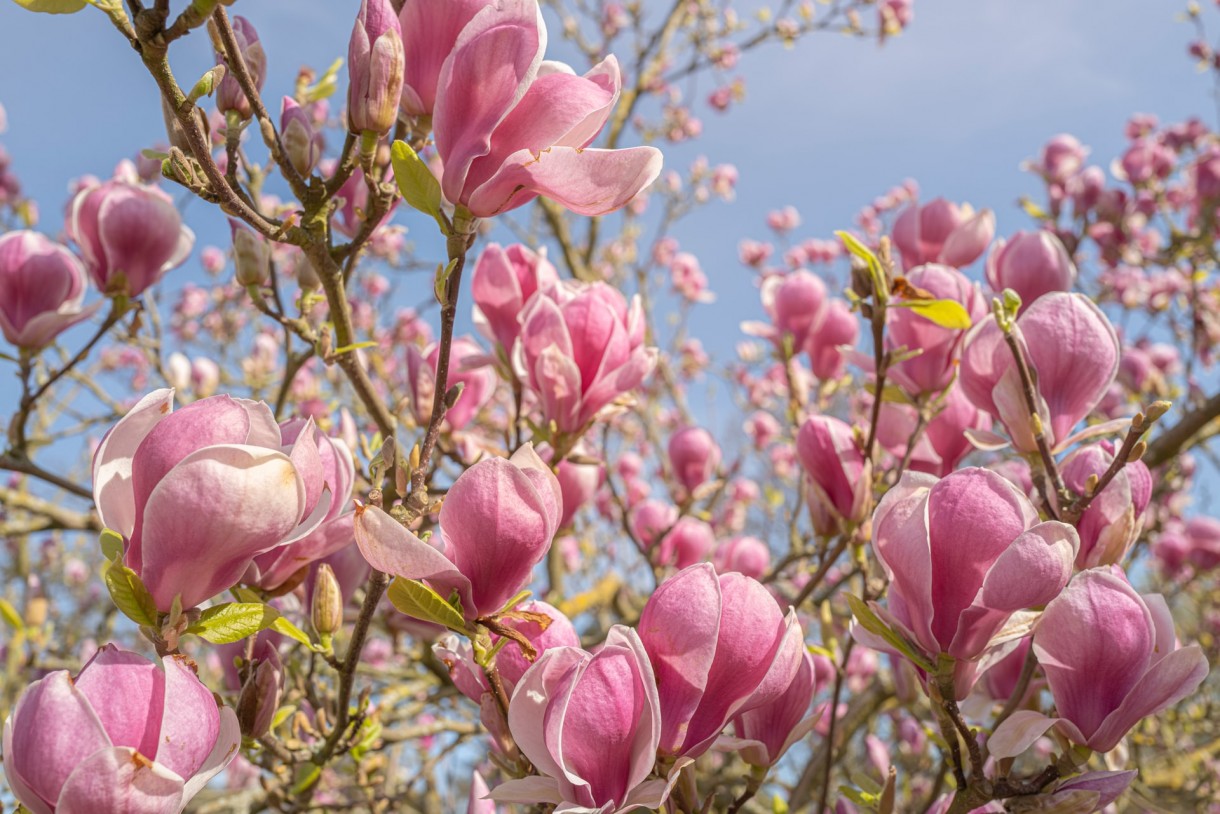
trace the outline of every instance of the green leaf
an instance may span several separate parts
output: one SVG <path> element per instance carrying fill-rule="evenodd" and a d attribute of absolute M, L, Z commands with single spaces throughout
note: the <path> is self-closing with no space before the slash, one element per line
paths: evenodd
<path fill-rule="evenodd" d="M 302 102 L 307 103 L 321 100 L 329 97 L 336 91 L 338 83 L 337 76 L 339 70 L 343 64 L 343 59 L 339 58 L 334 61 L 317 81 L 304 90 Z"/>
<path fill-rule="evenodd" d="M 351 754 L 354 760 L 360 761 L 363 757 L 372 747 L 383 731 L 383 727 L 381 723 L 371 718 L 365 718 L 358 733 L 359 740 L 351 750 Z"/>
<path fill-rule="evenodd" d="M 24 624 L 21 616 L 13 605 L 5 599 L 0 598 L 0 619 L 2 619 L 17 632 L 24 631 Z"/>
<path fill-rule="evenodd" d="M 273 731 L 285 722 L 297 709 L 297 705 L 284 705 L 277 709 L 271 723 L 270 730 Z"/>
<path fill-rule="evenodd" d="M 379 344 L 375 341 L 369 340 L 346 345 L 332 351 L 332 356 L 336 357 L 356 350 L 375 347 Z"/>
<path fill-rule="evenodd" d="M 391 158 L 397 185 L 404 198 L 410 206 L 436 219 L 444 227 L 440 219 L 441 197 L 441 186 L 425 162 L 418 156 L 410 145 L 400 140 L 393 143 L 391 151 Z"/>
<path fill-rule="evenodd" d="M 127 617 L 138 624 L 155 628 L 157 622 L 157 609 L 153 598 L 136 573 L 125 565 L 115 562 L 107 566 L 104 578 L 112 600 L 118 609 Z"/>
<path fill-rule="evenodd" d="M 245 638 L 273 625 L 280 616 L 279 612 L 270 606 L 260 603 L 242 603 L 234 602 L 214 606 L 205 610 L 197 621 L 188 628 L 186 632 L 197 635 L 213 644 L 225 644 L 235 642 Z"/>
<path fill-rule="evenodd" d="M 301 794 L 310 788 L 317 782 L 321 775 L 322 769 L 319 765 L 312 763 L 306 763 L 298 766 L 296 770 L 294 782 L 291 791 L 294 796 Z"/>
<path fill-rule="evenodd" d="M 892 307 L 901 307 L 908 308 L 928 320 L 944 328 L 963 330 L 969 329 L 972 325 L 971 317 L 964 307 L 958 301 L 947 299 L 912 299 L 901 301 L 894 301 L 888 304 Z"/>
<path fill-rule="evenodd" d="M 882 301 L 888 301 L 889 291 L 889 286 L 879 260 L 873 252 L 853 235 L 842 230 L 834 232 L 850 253 L 865 262 L 872 278 L 875 295 Z"/>
<path fill-rule="evenodd" d="M 465 632 L 465 621 L 461 614 L 432 588 L 419 581 L 396 577 L 388 588 L 387 595 L 394 606 L 403 613 L 414 618 L 442 625 L 458 632 Z"/>
<path fill-rule="evenodd" d="M 124 538 L 118 533 L 109 529 L 103 529 L 99 537 L 99 543 L 103 554 L 110 562 L 115 562 L 121 559 L 124 549 Z"/>
<path fill-rule="evenodd" d="M 439 263 L 434 278 L 434 294 L 439 304 L 443 306 L 447 305 L 447 297 L 446 292 L 448 280 L 456 267 L 457 263 L 457 258 L 453 258 L 448 264 L 442 266 Z"/>
<path fill-rule="evenodd" d="M 280 616 L 271 623 L 269 627 L 273 630 L 297 641 L 312 649 L 314 646 L 307 634 L 285 617 Z"/>
<path fill-rule="evenodd" d="M 916 645 L 894 630 L 877 616 L 867 603 L 852 594 L 844 594 L 857 621 L 864 629 L 880 637 L 915 664 L 930 673 L 935 672 L 935 667 L 928 658 Z"/>
<path fill-rule="evenodd" d="M 18 5 L 32 12 L 55 14 L 68 14 L 75 13 L 83 9 L 88 3 L 84 0 L 14 0 Z"/>

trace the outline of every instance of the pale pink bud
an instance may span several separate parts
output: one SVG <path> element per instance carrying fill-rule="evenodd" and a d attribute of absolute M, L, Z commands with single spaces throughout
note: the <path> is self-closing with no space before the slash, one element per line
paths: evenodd
<path fill-rule="evenodd" d="M 836 417 L 820 415 L 807 419 L 798 431 L 797 452 L 808 478 L 810 509 L 816 533 L 820 535 L 837 534 L 843 522 L 858 523 L 864 519 L 870 507 L 872 498 L 872 469 L 859 447 L 850 426 Z"/>
<path fill-rule="evenodd" d="M 103 293 L 137 297 L 165 273 L 185 261 L 194 243 L 194 233 L 184 224 L 170 197 L 156 188 L 129 184 L 117 181 L 108 181 L 81 190 L 72 201 L 66 230 L 79 248 L 91 277 Z"/>
<path fill-rule="evenodd" d="M 265 81 L 267 69 L 267 59 L 256 30 L 249 20 L 236 14 L 232 19 L 232 29 L 245 63 L 257 89 L 261 90 Z M 217 108 L 223 115 L 233 111 L 242 121 L 251 119 L 253 113 L 250 103 L 238 83 L 235 71 L 229 66 L 216 91 Z M 216 53 L 217 63 L 229 63 L 222 54 Z"/>
<path fill-rule="evenodd" d="M 190 608 L 236 584 L 258 556 L 308 535 L 323 521 L 334 497 L 327 485 L 322 461 L 312 428 L 287 445 L 266 404 L 222 396 L 199 400 L 172 413 L 173 391 L 161 389 L 144 397 L 105 436 L 93 458 L 93 496 L 103 524 L 126 538 L 125 563 L 141 576 L 160 611 L 168 611 L 179 594 L 184 608 Z"/>
<path fill-rule="evenodd" d="M 323 144 L 322 134 L 316 131 L 309 115 L 292 97 L 285 96 L 282 100 L 281 117 L 281 135 L 285 151 L 293 167 L 303 176 L 308 176 L 317 165 L 322 156 Z"/>
<path fill-rule="evenodd" d="M 98 309 L 99 304 L 83 307 L 86 280 L 85 271 L 79 260 L 69 251 L 38 233 L 24 230 L 8 232 L 0 237 L 0 328 L 6 340 L 18 347 L 37 350 L 51 343 L 61 332 L 91 316 Z"/>
<path fill-rule="evenodd" d="M 144 814 L 179 810 L 235 758 L 242 738 L 234 711 L 218 707 L 210 691 L 199 681 L 185 656 L 167 656 L 160 667 L 139 655 L 108 645 L 100 648 L 75 679 L 65 670 L 54 671 L 25 688 L 3 728 L 4 772 L 15 798 L 32 812 L 77 811 L 121 811 Z"/>
<path fill-rule="evenodd" d="M 957 699 L 965 698 L 976 679 L 977 659 L 989 650 L 991 639 L 1016 611 L 1043 605 L 1061 592 L 1070 577 L 1079 542 L 1075 529 L 1057 521 L 1041 523 L 1035 507 L 1014 486 L 998 474 L 981 468 L 966 468 L 941 479 L 910 471 L 883 497 L 873 517 L 873 549 L 890 579 L 889 611 L 877 609 L 924 650 L 933 661 L 941 652 L 956 658 L 955 679 Z M 855 637 L 876 649 L 888 650 L 883 640 L 857 627 Z"/>
<path fill-rule="evenodd" d="M 711 433 L 700 427 L 686 427 L 674 433 L 670 438 L 667 450 L 673 475 L 677 481 L 690 494 L 699 486 L 715 477 L 721 460 L 721 451 Z"/>
<path fill-rule="evenodd" d="M 372 132 L 379 135 L 390 131 L 396 120 L 403 83 L 404 51 L 400 24 L 390 0 L 363 0 L 349 43 L 348 60 L 349 82 L 347 104 L 349 130 L 354 133 Z"/>
<path fill-rule="evenodd" d="M 1197 645 L 1179 648 L 1168 606 L 1160 594 L 1139 595 L 1116 566 L 1082 571 L 1061 594 L 1048 604 L 1033 635 L 1033 649 L 1043 669 L 1059 718 L 1049 718 L 1036 711 L 1018 711 L 1003 723 L 988 742 L 993 755 L 1004 758 L 1020 754 L 1053 725 L 1066 739 L 1102 753 L 1113 749 L 1141 719 L 1161 712 L 1194 692 L 1210 671 L 1205 656 Z"/>

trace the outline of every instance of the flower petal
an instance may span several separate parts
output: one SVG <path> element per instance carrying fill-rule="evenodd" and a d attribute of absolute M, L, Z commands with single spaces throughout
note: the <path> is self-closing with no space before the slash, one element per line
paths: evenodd
<path fill-rule="evenodd" d="M 110 814 L 178 814 L 183 805 L 183 779 L 173 772 L 128 747 L 111 747 L 94 752 L 76 766 L 61 790 L 56 806 L 56 814 L 96 814 L 101 811 Z"/>

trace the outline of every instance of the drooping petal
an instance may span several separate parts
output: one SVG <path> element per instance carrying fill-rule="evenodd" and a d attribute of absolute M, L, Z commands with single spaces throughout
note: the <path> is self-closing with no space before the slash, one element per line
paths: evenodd
<path fill-rule="evenodd" d="M 890 599 L 891 608 L 911 630 L 920 644 L 930 652 L 939 652 L 940 645 L 932 629 L 934 610 L 932 599 L 932 566 L 927 517 L 928 493 L 937 480 L 925 473 L 904 473 L 898 485 L 883 496 L 874 514 L 873 548 L 891 580 Z"/>
<path fill-rule="evenodd" d="M 84 667 L 75 681 L 76 688 L 88 698 L 113 745 L 132 748 L 151 760 L 156 758 L 160 737 L 165 698 L 165 676 L 157 665 L 136 653 L 121 650 L 110 643 L 101 647 Z"/>
<path fill-rule="evenodd" d="M 235 712 L 229 706 L 219 710 L 219 728 L 215 746 L 193 776 L 187 779 L 184 787 L 183 800 L 188 801 L 207 785 L 210 780 L 222 771 L 237 757 L 242 738 L 239 724 Z"/>
<path fill-rule="evenodd" d="M 447 596 L 450 590 L 458 590 L 468 617 L 474 609 L 470 594 L 470 582 L 444 554 L 420 539 L 379 508 L 368 506 L 357 506 L 354 527 L 355 540 L 363 556 L 372 567 L 385 573 L 406 578 L 427 580 L 442 596 Z"/>
<path fill-rule="evenodd" d="M 1210 672 L 1207 659 L 1196 644 L 1172 652 L 1153 664 L 1126 696 L 1118 708 L 1110 713 L 1097 731 L 1088 741 L 1088 745 L 1096 751 L 1107 751 L 1115 747 L 1125 734 L 1142 719 L 1165 709 L 1193 693 Z"/>
<path fill-rule="evenodd" d="M 165 695 L 165 705 L 159 740 L 154 760 L 188 780 L 204 765 L 217 743 L 220 732 L 220 714 L 212 693 L 197 677 L 182 656 L 170 656 L 163 659 Z"/>
<path fill-rule="evenodd" d="M 137 515 L 132 475 L 132 460 L 140 445 L 158 423 L 172 411 L 174 390 L 161 389 L 144 396 L 119 422 L 106 433 L 93 458 L 93 489 L 94 501 L 104 526 L 130 538 L 134 529 Z"/>

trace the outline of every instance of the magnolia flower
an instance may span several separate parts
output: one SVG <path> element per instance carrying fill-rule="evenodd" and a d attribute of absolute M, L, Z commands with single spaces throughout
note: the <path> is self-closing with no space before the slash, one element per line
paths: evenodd
<path fill-rule="evenodd" d="M 302 428 L 293 443 L 286 444 L 267 404 L 223 396 L 202 399 L 171 413 L 174 391 L 166 389 L 147 394 L 104 437 L 93 458 L 93 496 L 103 524 L 125 538 L 125 563 L 140 575 L 160 611 L 168 612 L 179 594 L 184 608 L 190 608 L 236 584 L 258 556 L 307 536 L 327 517 L 332 501 L 311 420 Z"/>
<path fill-rule="evenodd" d="M 818 719 L 818 714 L 806 714 L 818 689 L 812 655 L 806 650 L 802 655 L 798 669 L 791 682 L 778 697 L 766 704 L 744 712 L 734 720 L 733 726 L 736 737 L 722 737 L 717 747 L 738 751 L 746 762 L 755 766 L 774 766 L 791 746 L 802 739 L 812 730 Z"/>
<path fill-rule="evenodd" d="M 667 450 L 671 468 L 678 483 L 689 493 L 715 476 L 720 463 L 721 451 L 712 434 L 702 427 L 685 427 L 672 434 L 669 440 Z"/>
<path fill-rule="evenodd" d="M 51 343 L 60 332 L 92 316 L 101 304 L 82 307 L 85 292 L 86 276 L 80 261 L 67 249 L 32 231 L 18 230 L 0 236 L 0 331 L 11 344 L 23 348 L 37 350 Z"/>
<path fill-rule="evenodd" d="M 995 227 L 994 213 L 988 209 L 976 214 L 969 205 L 957 205 L 940 197 L 924 205 L 913 203 L 906 207 L 895 221 L 893 229 L 893 240 L 901 255 L 904 267 L 908 269 L 928 263 L 938 263 L 957 268 L 969 265 L 982 255 L 994 235 Z"/>
<path fill-rule="evenodd" d="M 171 655 L 159 666 L 136 654 L 105 644 L 74 679 L 66 670 L 53 671 L 24 689 L 3 728 L 4 772 L 15 797 L 33 814 L 84 812 L 128 812 L 132 814 L 177 814 L 217 774 L 235 758 L 242 738 L 235 713 L 230 708 L 218 708 L 211 692 L 198 680 L 185 657 Z"/>
<path fill-rule="evenodd" d="M 1033 650 L 1043 670 L 1059 717 L 1051 718 L 1029 709 L 1012 714 L 989 739 L 990 752 L 997 758 L 1018 756 L 1052 726 L 1069 740 L 1103 753 L 1115 748 L 1129 730 L 1143 718 L 1159 713 L 1194 692 L 1209 672 L 1207 661 L 1199 646 L 1178 647 L 1169 608 L 1159 594 L 1138 595 L 1117 566 L 1082 571 L 1060 595 L 1048 604 L 1033 637 Z"/>
<path fill-rule="evenodd" d="M 815 531 L 822 536 L 838 533 L 843 522 L 858 523 L 864 519 L 872 500 L 872 486 L 871 466 L 857 443 L 850 426 L 836 417 L 819 415 L 807 419 L 798 432 L 796 450 L 807 476 L 810 511 Z"/>
<path fill-rule="evenodd" d="M 563 508 L 559 482 L 528 443 L 509 459 L 488 457 L 463 473 L 451 486 L 440 513 L 440 535 L 443 551 L 423 541 L 379 508 L 363 505 L 356 509 L 355 537 L 362 554 L 375 569 L 409 579 L 424 580 L 445 598 L 456 590 L 468 620 L 499 611 L 529 581 L 533 568 L 549 550 Z"/>
<path fill-rule="evenodd" d="M 913 394 L 939 392 L 949 386 L 957 372 L 957 366 L 967 331 L 941 326 L 908 308 L 892 308 L 887 310 L 886 348 L 893 350 L 903 348 L 919 354 L 898 362 L 890 368 L 890 376 L 907 392 Z M 913 269 L 907 275 L 908 283 L 931 294 L 934 298 L 951 300 L 962 305 L 973 322 L 986 315 L 986 306 L 977 286 L 956 269 L 946 265 L 924 265 Z"/>
<path fill-rule="evenodd" d="M 1015 486 L 998 474 L 981 468 L 966 468 L 941 479 L 910 471 L 883 497 L 874 513 L 872 547 L 890 580 L 888 611 L 874 605 L 876 613 L 923 651 L 932 664 L 942 652 L 956 659 L 954 675 L 958 701 L 968 696 L 985 657 L 1001 657 L 1017 642 L 992 641 L 1016 612 L 1044 604 L 1059 594 L 1070 578 L 1079 542 L 1075 528 L 1057 521 L 1041 522 L 1034 506 Z M 882 640 L 858 626 L 853 632 L 857 639 L 877 650 L 891 650 Z"/>
<path fill-rule="evenodd" d="M 487 364 L 488 358 L 483 349 L 471 337 L 459 337 L 453 340 L 449 359 L 448 386 L 462 385 L 461 393 L 444 415 L 450 427 L 456 430 L 466 427 L 479 411 L 495 394 L 497 379 L 494 369 Z M 432 344 L 421 351 L 414 343 L 407 347 L 407 382 L 411 397 L 412 412 L 420 426 L 428 426 L 434 404 L 436 371 L 440 356 L 440 344 Z"/>
<path fill-rule="evenodd" d="M 494 242 L 485 248 L 476 262 L 470 291 L 474 302 L 474 321 L 480 332 L 503 348 L 506 359 L 512 359 L 512 350 L 521 331 L 521 317 L 525 305 L 537 291 L 546 289 L 558 282 L 558 274 L 555 268 L 546 258 L 544 251 L 536 252 L 520 244 L 514 244 L 504 248 Z M 454 0 L 442 0 L 448 4 Z"/>
<path fill-rule="evenodd" d="M 390 0 L 363 0 L 349 42 L 348 58 L 349 80 L 347 107 L 349 130 L 354 133 L 370 132 L 379 135 L 388 132 L 394 124 L 402 91 L 405 58 L 400 23 Z"/>
<path fill-rule="evenodd" d="M 1013 290 L 1021 299 L 1022 312 L 1045 293 L 1070 291 L 1077 275 L 1076 267 L 1061 240 L 1049 231 L 1040 230 L 1033 232 L 1018 232 L 1007 241 L 1002 239 L 997 241 L 989 254 L 986 265 L 987 280 L 993 291 L 1000 293 L 1007 289 Z"/>
<path fill-rule="evenodd" d="M 513 694 L 508 711 L 508 723 L 516 743 L 541 776 L 507 781 L 491 791 L 495 801 L 528 804 L 544 803 L 560 806 L 556 811 L 616 813 L 661 807 L 670 788 L 663 779 L 646 780 L 651 773 L 661 732 L 661 703 L 652 668 L 636 631 L 615 625 L 595 655 L 575 647 L 554 648 L 545 652 L 525 674 Z"/>
<path fill-rule="evenodd" d="M 600 215 L 619 209 L 657 177 L 661 166 L 661 153 L 651 146 L 614 150 L 589 148 L 617 103 L 621 80 L 617 61 L 611 55 L 580 77 L 564 64 L 543 61 L 547 35 L 536 0 L 504 0 L 483 6 L 462 29 L 439 72 L 433 116 L 433 134 L 443 169 L 441 184 L 446 200 L 477 218 L 489 217 L 522 206 L 541 193 L 580 215 Z M 464 13 L 455 8 L 453 18 Z"/>
<path fill-rule="evenodd" d="M 1121 561 L 1143 528 L 1144 515 L 1152 494 L 1152 477 L 1146 465 L 1141 460 L 1127 463 L 1095 497 L 1076 523 L 1081 542 L 1076 564 L 1079 569 L 1115 564 Z M 1063 460 L 1061 470 L 1064 484 L 1078 494 L 1087 494 L 1090 476 L 1101 477 L 1110 466 L 1114 456 L 1112 444 L 1104 443 L 1079 446 Z"/>

